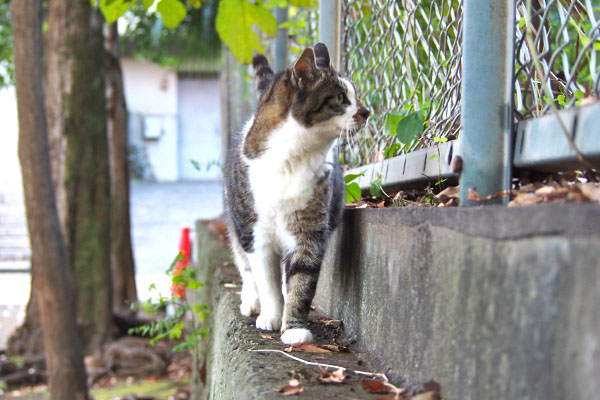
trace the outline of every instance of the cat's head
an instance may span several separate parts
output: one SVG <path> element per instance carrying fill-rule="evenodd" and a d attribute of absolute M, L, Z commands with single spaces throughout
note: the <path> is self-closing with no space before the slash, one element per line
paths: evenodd
<path fill-rule="evenodd" d="M 259 100 L 259 112 L 274 107 L 291 115 L 300 125 L 322 134 L 337 137 L 342 130 L 352 133 L 364 126 L 370 113 L 357 97 L 356 89 L 353 83 L 338 74 L 332 66 L 328 49 L 323 43 L 317 43 L 314 48 L 308 47 L 288 70 L 279 75 L 274 76 L 266 58 L 260 55 L 254 57 L 253 64 L 255 71 L 257 93 Z"/>

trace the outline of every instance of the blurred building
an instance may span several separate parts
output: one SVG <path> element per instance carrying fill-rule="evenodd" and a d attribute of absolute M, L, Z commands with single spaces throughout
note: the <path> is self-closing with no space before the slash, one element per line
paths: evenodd
<path fill-rule="evenodd" d="M 221 145 L 220 123 L 219 80 L 215 73 L 201 73 L 181 69 L 177 72 L 148 62 L 129 58 L 122 58 L 126 102 L 129 114 L 129 138 L 132 170 L 134 177 L 145 180 L 166 181 L 191 180 L 215 180 L 220 177 Z"/>

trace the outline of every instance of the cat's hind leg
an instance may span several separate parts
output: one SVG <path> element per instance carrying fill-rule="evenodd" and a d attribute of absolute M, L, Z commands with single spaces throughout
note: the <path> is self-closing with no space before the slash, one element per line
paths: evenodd
<path fill-rule="evenodd" d="M 230 235 L 232 252 L 234 256 L 234 261 L 240 273 L 242 279 L 242 283 L 240 313 L 244 316 L 249 317 L 253 315 L 258 315 L 260 311 L 260 305 L 258 293 L 255 281 L 250 266 L 248 259 L 245 252 L 241 247 L 235 235 Z"/>

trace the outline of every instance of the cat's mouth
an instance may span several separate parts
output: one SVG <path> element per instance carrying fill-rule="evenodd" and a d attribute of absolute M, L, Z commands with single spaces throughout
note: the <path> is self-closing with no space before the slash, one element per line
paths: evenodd
<path fill-rule="evenodd" d="M 370 112 L 366 107 L 359 102 L 357 111 L 347 125 L 346 129 L 352 133 L 356 132 L 366 125 Z"/>

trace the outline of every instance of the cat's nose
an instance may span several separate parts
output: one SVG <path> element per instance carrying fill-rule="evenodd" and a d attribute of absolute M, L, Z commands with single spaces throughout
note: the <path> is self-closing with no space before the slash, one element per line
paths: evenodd
<path fill-rule="evenodd" d="M 359 107 L 358 114 L 361 116 L 366 119 L 369 117 L 370 113 L 370 111 L 364 107 L 361 107 L 360 109 Z"/>

